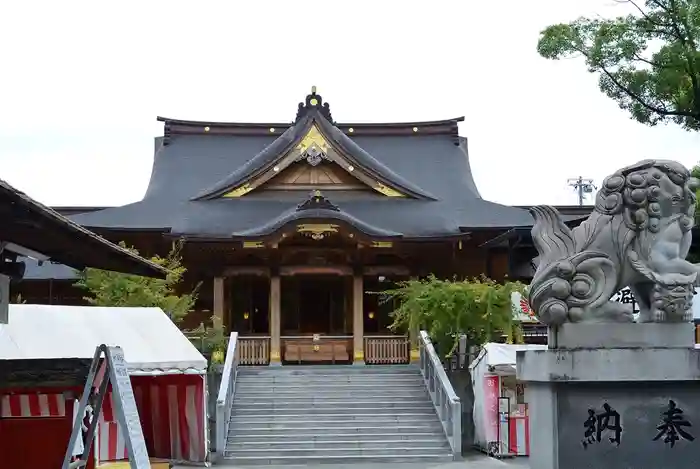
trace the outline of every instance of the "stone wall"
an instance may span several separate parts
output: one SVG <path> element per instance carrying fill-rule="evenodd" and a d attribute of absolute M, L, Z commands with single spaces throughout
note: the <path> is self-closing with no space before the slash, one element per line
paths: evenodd
<path fill-rule="evenodd" d="M 448 377 L 458 397 L 460 398 L 462 406 L 462 454 L 471 450 L 474 444 L 474 426 L 473 419 L 474 397 L 471 380 L 471 375 L 468 369 L 458 370 L 452 370 L 446 369 Z"/>
<path fill-rule="evenodd" d="M 672 428 L 663 434 L 656 427 L 664 423 L 664 414 L 669 408 L 669 400 L 673 400 L 678 410 L 683 412 L 678 417 L 689 422 L 692 426 L 679 428 L 700 439 L 700 406 L 696 405 L 700 391 L 700 382 L 676 383 L 668 382 L 646 383 L 642 386 L 638 383 L 586 383 L 575 386 L 561 384 L 557 396 L 559 426 L 558 435 L 559 468 L 584 469 L 597 462 L 608 467 L 649 467 L 683 469 L 700 467 L 700 447 L 696 441 L 690 441 L 678 435 L 679 439 L 671 447 L 671 441 L 664 441 Z M 600 443 L 597 440 L 597 430 L 587 438 L 585 424 L 589 417 L 588 408 L 595 413 L 590 422 L 592 430 L 598 425 L 603 425 Z M 606 415 L 606 402 L 613 415 L 599 423 L 597 417 Z"/>

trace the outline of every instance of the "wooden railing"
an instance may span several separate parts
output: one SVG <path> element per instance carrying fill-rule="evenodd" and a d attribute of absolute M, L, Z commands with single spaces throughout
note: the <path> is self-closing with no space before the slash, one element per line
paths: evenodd
<path fill-rule="evenodd" d="M 270 336 L 250 336 L 244 337 L 238 336 L 239 361 L 239 365 L 244 366 L 255 366 L 268 365 L 270 362 Z"/>
<path fill-rule="evenodd" d="M 402 364 L 409 363 L 410 359 L 410 342 L 407 336 L 398 336 L 389 335 L 385 336 L 366 336 L 364 339 L 364 353 L 365 363 L 370 364 Z"/>

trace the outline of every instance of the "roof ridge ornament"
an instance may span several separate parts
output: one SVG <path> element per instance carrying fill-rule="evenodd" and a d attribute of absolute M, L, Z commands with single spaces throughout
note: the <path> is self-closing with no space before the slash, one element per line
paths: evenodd
<path fill-rule="evenodd" d="M 325 210 L 340 211 L 340 209 L 326 198 L 322 194 L 320 190 L 315 190 L 310 194 L 310 198 L 298 205 L 296 211 L 315 210 L 321 209 Z"/>
<path fill-rule="evenodd" d="M 311 93 L 305 97 L 305 102 L 299 103 L 297 115 L 295 121 L 297 123 L 306 116 L 309 112 L 316 111 L 320 113 L 327 120 L 332 123 L 334 122 L 330 111 L 329 104 L 323 102 L 322 96 L 316 93 L 316 86 L 312 86 Z"/>

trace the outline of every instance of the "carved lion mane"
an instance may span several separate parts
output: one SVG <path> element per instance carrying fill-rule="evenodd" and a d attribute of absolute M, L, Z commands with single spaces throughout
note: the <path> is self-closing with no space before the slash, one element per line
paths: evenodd
<path fill-rule="evenodd" d="M 633 289 L 642 310 L 653 304 L 667 304 L 649 297 L 657 284 L 673 274 L 675 284 L 694 284 L 697 276 L 697 268 L 685 260 L 690 242 L 690 230 L 694 223 L 697 182 L 683 165 L 672 161 L 646 160 L 620 170 L 605 179 L 596 199 L 594 212 L 579 226 L 571 230 L 561 219 L 556 209 L 546 206 L 532 207 L 531 212 L 535 220 L 532 232 L 533 240 L 539 254 L 540 261 L 530 288 L 530 303 L 542 322 L 553 326 L 569 321 L 632 321 L 632 314 L 621 305 L 610 301 L 612 295 L 626 285 Z"/>

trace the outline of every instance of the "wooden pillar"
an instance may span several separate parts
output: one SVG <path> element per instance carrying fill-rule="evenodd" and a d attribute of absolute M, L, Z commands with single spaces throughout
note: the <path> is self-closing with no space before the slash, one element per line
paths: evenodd
<path fill-rule="evenodd" d="M 361 273 L 355 275 L 353 278 L 353 337 L 354 359 L 354 364 L 364 364 L 364 323 L 363 300 L 364 294 L 363 277 Z"/>
<path fill-rule="evenodd" d="M 410 346 L 410 362 L 416 362 L 420 360 L 419 342 L 419 332 L 420 326 L 416 326 L 408 331 L 408 335 Z M 410 280 L 414 281 L 418 281 L 420 278 L 413 276 Z"/>
<path fill-rule="evenodd" d="M 277 365 L 281 364 L 281 338 L 281 302 L 280 279 L 279 275 L 271 275 L 270 280 L 269 298 L 270 318 L 270 334 L 271 338 L 270 347 L 270 365 Z"/>
<path fill-rule="evenodd" d="M 215 277 L 213 283 L 213 309 L 215 319 L 222 325 L 226 325 L 227 322 L 225 316 L 225 277 Z"/>

